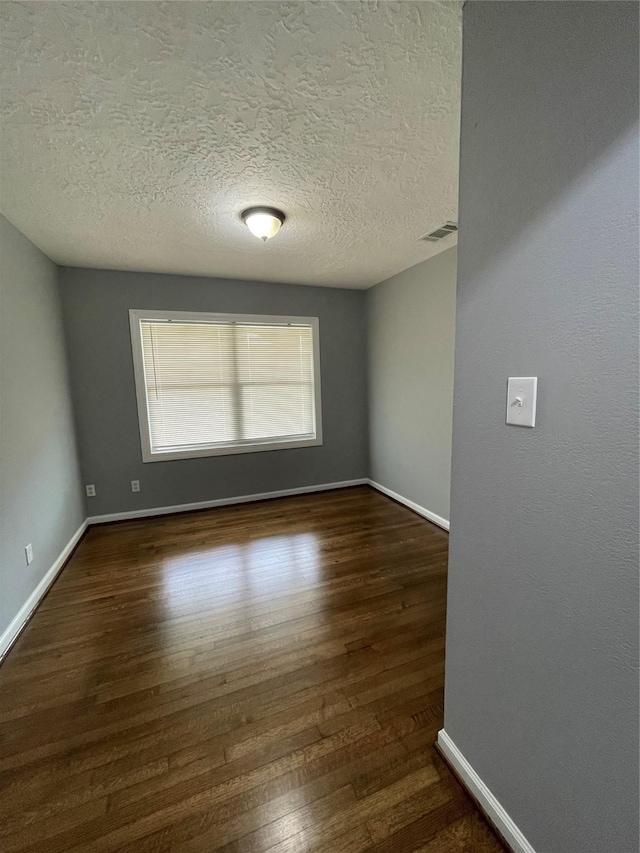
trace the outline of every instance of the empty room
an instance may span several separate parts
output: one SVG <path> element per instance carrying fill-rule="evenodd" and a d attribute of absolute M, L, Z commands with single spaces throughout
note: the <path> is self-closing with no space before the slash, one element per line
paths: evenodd
<path fill-rule="evenodd" d="M 637 853 L 639 846 L 639 226 L 640 200 L 638 0 L 94 0 L 1 0 L 0 13 L 0 851 L 12 853 Z"/>

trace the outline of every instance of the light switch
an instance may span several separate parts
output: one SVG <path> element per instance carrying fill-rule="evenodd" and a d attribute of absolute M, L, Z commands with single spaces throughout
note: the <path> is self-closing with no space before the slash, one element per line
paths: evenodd
<path fill-rule="evenodd" d="M 537 377 L 509 377 L 508 382 L 507 405 L 506 424 L 527 427 L 534 427 L 536 416 L 537 384 Z"/>

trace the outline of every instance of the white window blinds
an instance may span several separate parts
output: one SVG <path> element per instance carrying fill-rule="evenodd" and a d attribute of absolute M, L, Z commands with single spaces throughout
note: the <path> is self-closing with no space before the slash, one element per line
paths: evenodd
<path fill-rule="evenodd" d="M 231 320 L 211 319 L 183 320 L 176 318 L 135 318 L 138 327 L 149 456 L 210 455 L 216 451 L 243 452 L 247 449 L 271 449 L 270 445 L 317 443 L 316 416 L 316 323 L 243 322 L 241 318 Z"/>

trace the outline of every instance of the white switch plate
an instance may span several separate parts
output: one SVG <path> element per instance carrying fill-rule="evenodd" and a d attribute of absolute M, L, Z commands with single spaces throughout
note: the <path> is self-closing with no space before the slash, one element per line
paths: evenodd
<path fill-rule="evenodd" d="M 89 484 L 87 485 L 86 486 L 86 494 L 89 498 L 90 497 L 96 496 L 96 492 L 95 485 L 93 484 Z"/>
<path fill-rule="evenodd" d="M 537 377 L 509 377 L 508 382 L 507 403 L 506 424 L 527 427 L 534 427 L 536 418 L 537 386 Z"/>
<path fill-rule="evenodd" d="M 25 548 L 25 553 L 26 561 L 27 565 L 30 565 L 33 560 L 33 548 L 31 543 L 29 543 Z"/>
<path fill-rule="evenodd" d="M 139 492 L 140 490 L 140 485 L 139 480 L 132 480 L 131 483 L 131 488 L 132 492 Z"/>

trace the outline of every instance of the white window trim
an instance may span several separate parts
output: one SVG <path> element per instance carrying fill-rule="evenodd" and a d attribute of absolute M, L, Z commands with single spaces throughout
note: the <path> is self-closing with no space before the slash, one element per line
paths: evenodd
<path fill-rule="evenodd" d="M 321 379 L 319 337 L 319 319 L 313 317 L 234 314 L 130 309 L 129 313 L 137 408 L 143 463 L 173 460 L 279 450 L 322 445 Z M 316 430 L 315 438 L 295 440 L 270 440 L 231 446 L 203 448 L 156 453 L 151 452 L 149 421 L 144 374 L 143 349 L 140 322 L 156 320 L 173 320 L 190 323 L 202 322 L 206 323 L 217 322 L 248 324 L 291 325 L 309 325 L 313 328 L 314 406 Z"/>

